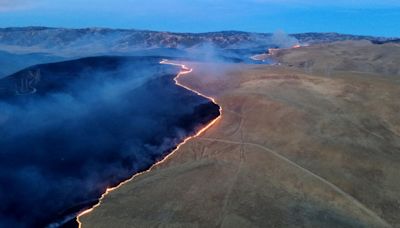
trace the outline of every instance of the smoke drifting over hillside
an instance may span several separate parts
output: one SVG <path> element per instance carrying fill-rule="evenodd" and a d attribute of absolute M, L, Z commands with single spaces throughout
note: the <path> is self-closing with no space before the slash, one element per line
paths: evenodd
<path fill-rule="evenodd" d="M 118 54 L 125 55 L 130 54 L 138 57 L 94 57 L 30 67 L 0 80 L 0 184 L 6 187 L 0 191 L 0 227 L 22 227 L 41 226 L 61 222 L 86 204 L 92 204 L 110 184 L 116 184 L 136 172 L 147 168 L 199 126 L 207 123 L 219 114 L 219 107 L 200 97 L 174 84 L 172 79 L 179 69 L 169 66 L 159 64 L 160 58 L 149 56 L 156 54 L 173 56 L 205 62 L 233 63 L 250 61 L 249 56 L 254 53 L 264 52 L 272 41 L 256 35 L 248 39 L 240 34 L 221 33 L 212 35 L 204 35 L 209 41 L 200 40 L 187 46 L 178 48 L 166 48 L 162 45 Z M 98 39 L 89 36 L 79 40 L 65 42 L 60 54 L 66 54 L 63 48 L 73 47 L 77 50 L 88 45 L 87 50 L 99 45 L 90 41 Z M 43 30 L 38 30 L 32 42 L 40 42 Z M 110 31 L 98 30 L 99 36 L 107 35 Z M 224 71 L 226 67 L 219 67 L 208 71 Z M 83 48 L 82 54 L 86 55 L 93 54 Z M 257 40 L 256 46 L 251 40 Z M 234 37 L 241 37 L 237 42 Z M 23 54 L 21 59 L 28 59 Z M 31 48 L 30 44 L 24 47 Z"/>
<path fill-rule="evenodd" d="M 195 129 L 218 115 L 218 108 L 203 98 L 175 85 L 172 80 L 178 69 L 168 66 L 158 64 L 160 58 L 108 57 L 99 57 L 33 67 L 1 80 L 0 125 L 0 184 L 2 188 L 0 192 L 0 227 L 41 227 L 80 209 L 85 204 L 97 199 L 107 186 L 115 184 L 136 172 L 148 167 Z M 35 94 L 15 96 L 13 85 L 4 90 L 4 85 L 16 83 L 32 71 L 36 72 L 40 69 L 40 82 L 32 85 L 38 90 Z"/>
<path fill-rule="evenodd" d="M 287 48 L 292 47 L 299 44 L 299 42 L 295 37 L 291 36 L 290 36 L 283 31 L 281 30 L 279 30 L 272 35 L 270 39 L 270 43 L 275 45 L 279 48 Z"/>
<path fill-rule="evenodd" d="M 204 62 L 233 63 L 257 63 L 248 57 L 266 52 L 268 48 L 281 48 L 290 47 L 300 42 L 295 38 L 280 32 L 273 34 L 256 34 L 240 32 L 222 32 L 195 34 L 187 33 L 183 34 L 130 30 L 90 29 L 8 28 L 0 30 L 0 49 L 9 52 L 0 52 L 0 64 L 9 67 L 0 69 L 0 73 L 6 74 L 31 64 L 55 61 L 61 59 L 92 55 L 109 54 L 143 56 L 148 57 L 96 57 L 30 67 L 0 80 L 0 186 L 0 227 L 33 227 L 61 221 L 94 200 L 111 184 L 115 184 L 139 170 L 147 168 L 201 124 L 205 124 L 219 114 L 216 106 L 204 99 L 174 84 L 172 78 L 178 72 L 177 68 L 159 64 L 160 58 L 149 57 L 153 55 L 171 56 Z M 336 33 L 328 36 L 310 34 L 301 36 L 300 41 L 327 40 L 342 39 Z M 213 75 L 221 75 L 231 64 L 209 65 L 208 72 L 213 71 Z"/>

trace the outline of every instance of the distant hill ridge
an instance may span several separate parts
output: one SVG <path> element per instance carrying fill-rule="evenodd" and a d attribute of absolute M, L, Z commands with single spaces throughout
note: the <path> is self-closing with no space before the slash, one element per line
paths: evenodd
<path fill-rule="evenodd" d="M 209 43 L 220 48 L 233 48 L 254 47 L 262 45 L 268 45 L 273 43 L 274 34 L 270 33 L 257 33 L 234 31 L 206 32 L 207 33 L 186 33 L 164 32 L 130 29 L 90 28 L 75 29 L 40 27 L 11 27 L 9 28 L 0 28 L 0 50 L 9 50 L 15 48 L 11 51 L 33 52 L 32 51 L 53 53 L 59 50 L 108 52 L 112 51 L 123 52 L 146 48 L 190 48 L 205 43 Z M 297 39 L 301 43 L 313 44 L 347 40 L 369 40 L 376 43 L 383 43 L 396 39 L 392 38 L 354 35 L 350 35 L 335 33 L 301 33 L 299 34 L 292 34 L 288 37 Z"/>
<path fill-rule="evenodd" d="M 214 61 L 218 60 L 234 62 L 244 62 L 249 61 L 250 57 L 256 54 L 265 53 L 268 48 L 284 48 L 299 44 L 314 44 L 348 40 L 368 40 L 376 44 L 383 44 L 387 42 L 400 42 L 400 39 L 380 37 L 351 35 L 332 33 L 305 33 L 288 35 L 282 32 L 272 33 L 256 33 L 236 31 L 228 31 L 197 33 L 183 33 L 128 29 L 92 28 L 69 29 L 65 28 L 35 27 L 11 27 L 9 28 L 0 28 L 0 78 L 8 75 L 31 65 L 92 56 L 113 55 L 146 56 L 162 56 L 190 58 L 194 57 Z"/>

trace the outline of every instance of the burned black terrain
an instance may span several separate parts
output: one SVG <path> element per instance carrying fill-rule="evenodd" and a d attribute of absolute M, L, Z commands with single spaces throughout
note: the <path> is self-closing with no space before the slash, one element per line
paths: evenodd
<path fill-rule="evenodd" d="M 179 72 L 178 68 L 159 64 L 160 57 L 93 57 L 71 61 L 40 65 L 30 67 L 0 80 L 0 168 L 0 183 L 2 187 L 0 193 L 0 227 L 42 227 L 51 224 L 61 224 L 73 218 L 75 213 L 96 202 L 100 195 L 108 187 L 116 184 L 138 172 L 146 169 L 173 149 L 178 143 L 197 129 L 219 115 L 219 107 L 205 99 L 174 84 L 173 78 Z"/>

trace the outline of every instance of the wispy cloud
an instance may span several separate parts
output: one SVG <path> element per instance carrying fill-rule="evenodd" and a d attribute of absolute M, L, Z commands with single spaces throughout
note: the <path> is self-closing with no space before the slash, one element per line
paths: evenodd
<path fill-rule="evenodd" d="M 25 9 L 29 8 L 34 5 L 32 2 L 33 1 L 25 0 L 0 0 L 0 11 L 11 11 Z"/>

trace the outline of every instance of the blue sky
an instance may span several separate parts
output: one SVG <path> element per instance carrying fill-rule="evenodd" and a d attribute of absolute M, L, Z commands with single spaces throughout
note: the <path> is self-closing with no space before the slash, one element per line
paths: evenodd
<path fill-rule="evenodd" d="M 277 30 L 283 30 L 289 33 L 308 32 L 333 32 L 385 36 L 400 36 L 400 0 L 247 0 L 113 0 L 0 0 L 0 27 L 27 26 L 31 25 L 59 27 L 97 27 L 130 28 L 185 32 L 199 32 L 225 30 L 237 30 L 263 32 L 273 32 Z"/>

